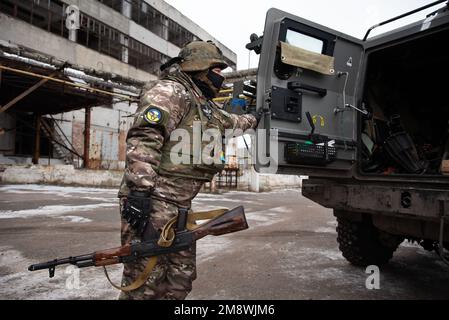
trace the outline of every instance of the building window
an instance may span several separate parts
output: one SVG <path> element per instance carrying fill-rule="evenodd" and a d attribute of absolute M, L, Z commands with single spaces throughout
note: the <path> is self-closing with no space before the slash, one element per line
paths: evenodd
<path fill-rule="evenodd" d="M 107 6 L 111 7 L 112 8 L 117 11 L 121 12 L 122 10 L 122 0 L 98 0 Z"/>
<path fill-rule="evenodd" d="M 0 11 L 32 24 L 47 31 L 60 36 L 67 37 L 69 33 L 65 27 L 65 13 L 66 5 L 59 2 L 48 0 L 0 0 Z"/>
<path fill-rule="evenodd" d="M 160 65 L 168 60 L 168 57 L 149 47 L 133 39 L 129 39 L 128 54 L 128 63 L 138 68 L 151 73 L 158 74 Z"/>
<path fill-rule="evenodd" d="M 160 65 L 168 61 L 169 57 L 159 52 L 107 25 L 87 15 L 81 13 L 80 29 L 77 36 L 77 42 L 91 49 L 114 58 L 150 73 L 158 74 Z M 65 12 L 67 5 L 59 1 L 53 0 L 0 0 L 0 11 L 57 35 L 68 38 L 68 31 L 65 26 Z M 186 43 L 198 38 L 163 15 L 142 0 L 124 0 L 132 3 L 132 19 L 159 36 L 181 47 Z M 104 4 L 118 11 L 122 11 L 122 0 L 99 0 Z"/>
<path fill-rule="evenodd" d="M 134 39 L 129 37 L 121 32 L 106 25 L 84 14 L 81 14 L 81 27 L 78 33 L 78 37 L 77 42 L 92 49 L 115 58 L 131 65 L 137 68 L 153 74 L 158 74 L 160 65 L 167 61 L 168 57 L 157 51 Z"/>
<path fill-rule="evenodd" d="M 182 47 L 186 45 L 188 43 L 194 40 L 194 35 L 178 24 L 173 21 L 174 20 L 169 19 L 168 28 L 168 41 L 178 46 L 178 47 Z"/>
<path fill-rule="evenodd" d="M 167 61 L 168 57 L 159 52 L 107 25 L 87 15 L 81 13 L 80 29 L 77 34 L 77 42 L 91 49 L 114 58 L 138 68 L 153 74 L 159 74 L 159 66 Z M 0 0 L 0 11 L 57 35 L 68 38 L 68 31 L 65 26 L 65 11 L 67 6 L 59 1 L 51 0 Z M 121 0 L 105 0 L 100 1 L 115 9 L 121 8 Z M 155 14 L 148 5 L 149 15 Z M 148 21 L 155 21 L 148 16 L 144 19 Z"/>
<path fill-rule="evenodd" d="M 186 44 L 194 40 L 202 40 L 174 21 L 170 19 L 142 0 L 122 0 L 131 4 L 131 20 L 132 20 L 155 34 L 179 47 L 182 47 Z M 115 3 L 122 1 L 100 0 L 99 1 L 119 12 L 122 13 L 122 6 Z"/>

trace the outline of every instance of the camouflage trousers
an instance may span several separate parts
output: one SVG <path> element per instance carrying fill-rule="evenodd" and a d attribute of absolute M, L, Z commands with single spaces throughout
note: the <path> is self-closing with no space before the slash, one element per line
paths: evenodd
<path fill-rule="evenodd" d="M 158 262 L 145 284 L 140 288 L 130 292 L 122 292 L 119 297 L 120 300 L 181 300 L 185 299 L 192 289 L 192 283 L 196 278 L 196 246 L 194 245 L 188 250 L 170 254 L 158 256 Z M 156 200 L 154 200 L 153 205 L 154 209 L 151 215 L 150 220 L 156 230 L 162 229 L 168 221 L 178 214 L 178 208 L 172 204 Z M 122 286 L 127 286 L 134 282 L 143 271 L 148 263 L 149 258 L 144 258 L 134 263 L 124 264 L 124 268 L 122 280 Z M 133 240 L 140 240 L 140 237 L 136 235 L 127 222 L 122 217 L 121 237 L 122 245 L 129 243 Z"/>

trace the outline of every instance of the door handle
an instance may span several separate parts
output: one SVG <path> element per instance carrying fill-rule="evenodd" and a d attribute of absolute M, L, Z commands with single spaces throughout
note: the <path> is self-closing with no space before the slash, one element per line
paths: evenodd
<path fill-rule="evenodd" d="M 327 94 L 327 89 L 317 87 L 301 83 L 298 81 L 288 82 L 288 89 L 292 90 L 296 92 L 302 92 L 302 90 L 304 90 L 316 93 L 321 97 L 325 97 Z"/>

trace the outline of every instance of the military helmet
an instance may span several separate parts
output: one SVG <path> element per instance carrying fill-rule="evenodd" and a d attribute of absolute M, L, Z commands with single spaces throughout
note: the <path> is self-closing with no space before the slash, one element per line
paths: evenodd
<path fill-rule="evenodd" d="M 207 70 L 212 67 L 218 67 L 222 69 L 227 69 L 228 65 L 225 61 L 222 51 L 211 41 L 203 42 L 205 41 L 194 41 L 187 44 L 180 52 L 178 57 L 183 60 L 180 64 L 182 70 L 186 72 L 201 71 Z"/>

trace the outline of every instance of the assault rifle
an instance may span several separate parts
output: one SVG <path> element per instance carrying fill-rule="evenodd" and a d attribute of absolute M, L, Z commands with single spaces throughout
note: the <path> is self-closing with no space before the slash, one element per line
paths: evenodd
<path fill-rule="evenodd" d="M 218 236 L 248 229 L 248 225 L 246 219 L 243 206 L 227 211 L 192 230 L 186 229 L 186 216 L 182 217 L 184 228 L 179 228 L 175 235 L 174 241 L 170 247 L 163 247 L 158 244 L 158 239 L 128 244 L 124 246 L 116 248 L 97 251 L 90 254 L 72 257 L 31 265 L 27 270 L 34 271 L 48 269 L 50 278 L 54 277 L 56 267 L 62 265 L 69 264 L 77 266 L 79 268 L 94 267 L 102 267 L 122 263 L 128 263 L 133 262 L 141 258 L 150 257 L 186 250 L 192 246 L 194 242 L 208 235 Z M 178 226 L 180 221 L 178 217 Z"/>

